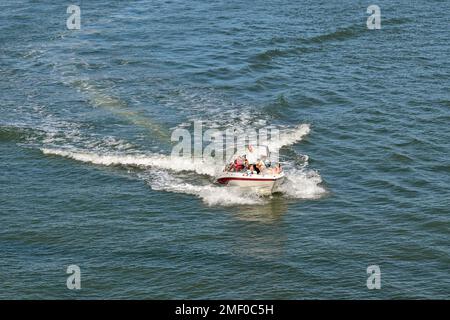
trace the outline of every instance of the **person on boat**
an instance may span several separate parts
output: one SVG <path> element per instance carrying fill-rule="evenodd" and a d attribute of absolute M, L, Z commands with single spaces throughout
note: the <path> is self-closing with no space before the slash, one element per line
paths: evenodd
<path fill-rule="evenodd" d="M 280 174 L 282 170 L 281 166 L 279 163 L 275 166 L 274 170 L 274 174 Z"/>
<path fill-rule="evenodd" d="M 273 175 L 277 175 L 281 173 L 282 169 L 281 170 L 281 166 L 282 165 L 278 164 L 276 166 L 269 168 L 268 167 L 265 171 L 266 174 Z"/>
<path fill-rule="evenodd" d="M 244 157 L 244 167 L 245 169 L 249 169 L 249 163 L 247 158 L 246 157 L 245 155 Z"/>
<path fill-rule="evenodd" d="M 247 150 L 246 158 L 248 161 L 249 165 L 256 165 L 258 158 L 257 152 L 255 151 L 253 146 L 250 144 L 248 147 L 248 152 Z"/>
<path fill-rule="evenodd" d="M 266 167 L 263 161 L 262 160 L 258 160 L 255 166 L 256 170 L 258 174 L 263 173 L 265 171 Z"/>
<path fill-rule="evenodd" d="M 234 162 L 234 166 L 235 170 L 236 171 L 238 172 L 243 170 L 244 168 L 244 162 L 243 158 L 239 156 Z"/>

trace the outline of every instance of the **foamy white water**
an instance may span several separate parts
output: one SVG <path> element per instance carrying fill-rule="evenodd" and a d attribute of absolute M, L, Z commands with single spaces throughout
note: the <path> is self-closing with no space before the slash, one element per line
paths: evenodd
<path fill-rule="evenodd" d="M 56 149 L 50 148 L 41 148 L 41 150 L 44 154 L 51 155 L 56 155 L 73 159 L 78 161 L 100 165 L 111 166 L 116 165 L 142 167 L 153 167 L 180 172 L 185 171 L 192 171 L 201 174 L 213 176 L 216 171 L 216 166 L 200 161 L 195 161 L 180 157 L 171 157 L 166 155 L 156 154 L 150 154 L 146 155 L 138 154 L 118 154 L 110 153 L 100 154 L 93 152 L 85 151 Z"/>
<path fill-rule="evenodd" d="M 287 197 L 295 199 L 317 199 L 323 196 L 327 193 L 326 189 L 322 186 L 321 187 L 322 180 L 321 176 L 315 171 L 307 169 L 297 169 L 296 168 L 285 170 L 287 179 L 281 186 L 279 191 L 283 193 Z"/>
<path fill-rule="evenodd" d="M 143 173 L 138 176 L 146 181 L 153 190 L 161 190 L 169 192 L 190 194 L 197 196 L 202 199 L 204 203 L 210 206 L 218 205 L 225 206 L 242 205 L 263 204 L 266 200 L 255 193 L 249 192 L 243 193 L 241 189 L 225 187 L 211 184 L 203 185 L 195 185 L 175 176 L 167 171 L 157 170 L 149 170 Z"/>
<path fill-rule="evenodd" d="M 197 174 L 213 177 L 220 171 L 223 165 L 222 161 L 209 162 L 180 157 L 172 157 L 168 155 L 153 153 L 146 154 L 92 150 L 82 150 L 74 148 L 65 148 L 45 147 L 40 149 L 44 154 L 61 156 L 83 162 L 107 166 L 130 166 L 145 169 L 138 176 L 146 181 L 152 189 L 178 193 L 182 193 L 194 195 L 202 199 L 205 204 L 226 206 L 233 205 L 264 204 L 268 199 L 252 193 L 244 193 L 239 189 L 214 185 L 211 178 L 207 184 L 194 184 L 178 175 L 182 172 L 193 172 Z M 322 179 L 317 172 L 307 169 L 307 161 L 302 168 L 296 168 L 288 165 L 285 169 L 287 179 L 278 191 L 287 197 L 301 199 L 318 199 L 327 192 L 321 185 Z M 283 129 L 280 133 L 280 139 L 276 141 L 269 141 L 269 148 L 274 149 L 293 144 L 302 140 L 310 131 L 310 126 L 306 123 L 291 129 Z"/>
<path fill-rule="evenodd" d="M 285 129 L 280 131 L 280 139 L 276 140 L 269 140 L 268 145 L 270 150 L 277 150 L 284 146 L 289 146 L 301 141 L 302 139 L 310 133 L 310 124 L 302 124 L 292 129 Z"/>

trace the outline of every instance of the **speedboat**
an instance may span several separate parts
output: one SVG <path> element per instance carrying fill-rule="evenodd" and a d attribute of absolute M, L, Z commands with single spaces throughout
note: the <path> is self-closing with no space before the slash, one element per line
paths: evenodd
<path fill-rule="evenodd" d="M 270 162 L 270 153 L 267 146 L 260 146 L 258 149 L 258 159 L 264 162 L 264 168 L 258 173 L 249 170 L 247 166 L 239 164 L 239 160 L 246 159 L 247 154 L 235 154 L 230 160 L 223 170 L 216 178 L 216 182 L 220 184 L 232 187 L 238 187 L 246 189 L 250 189 L 262 194 L 270 194 L 277 191 L 278 187 L 281 185 L 285 178 L 285 174 L 279 165 Z"/>

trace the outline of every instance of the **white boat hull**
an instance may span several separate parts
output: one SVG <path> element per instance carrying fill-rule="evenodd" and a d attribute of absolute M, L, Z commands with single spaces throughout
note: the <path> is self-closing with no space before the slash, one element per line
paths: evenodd
<path fill-rule="evenodd" d="M 229 172 L 225 172 L 219 176 L 216 181 L 221 184 L 229 186 L 236 187 L 245 188 L 254 190 L 259 193 L 272 193 L 276 191 L 285 178 L 284 173 L 281 173 L 277 175 L 255 175 L 257 174 L 248 175 L 243 173 Z"/>

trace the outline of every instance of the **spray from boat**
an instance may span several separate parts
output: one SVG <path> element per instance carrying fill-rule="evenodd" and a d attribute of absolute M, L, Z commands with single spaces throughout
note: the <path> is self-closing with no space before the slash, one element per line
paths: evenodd
<path fill-rule="evenodd" d="M 100 150 L 95 151 L 71 146 L 63 147 L 50 146 L 41 148 L 42 152 L 47 155 L 59 156 L 87 163 L 103 166 L 114 166 L 134 169 L 138 178 L 144 180 L 153 190 L 189 194 L 197 196 L 206 204 L 211 206 L 218 205 L 225 206 L 259 204 L 265 204 L 271 198 L 263 197 L 252 190 L 243 190 L 238 186 L 223 187 L 218 184 L 214 184 L 218 176 L 224 169 L 223 160 L 215 161 L 214 158 L 200 159 L 181 157 L 174 157 L 170 155 L 151 152 L 132 151 L 128 149 L 124 151 Z M 316 199 L 322 197 L 326 192 L 319 173 L 308 168 L 306 161 L 300 168 L 296 163 L 298 159 L 283 161 L 283 176 L 282 183 L 272 190 L 277 190 L 282 197 L 293 199 Z M 300 142 L 310 131 L 310 126 L 305 123 L 294 128 L 281 130 L 277 145 L 281 147 L 285 144 L 290 145 Z M 299 158 L 308 159 L 306 155 L 299 155 Z M 275 144 L 269 141 L 268 145 Z"/>

